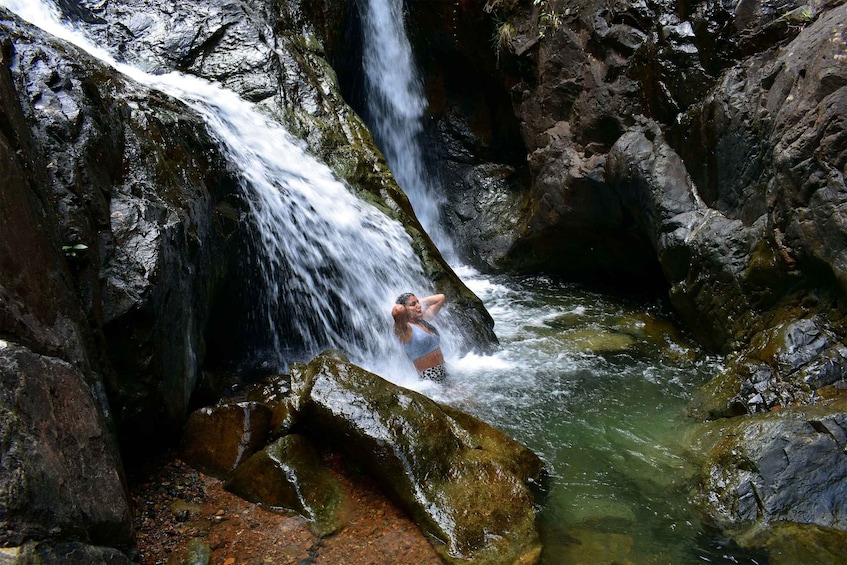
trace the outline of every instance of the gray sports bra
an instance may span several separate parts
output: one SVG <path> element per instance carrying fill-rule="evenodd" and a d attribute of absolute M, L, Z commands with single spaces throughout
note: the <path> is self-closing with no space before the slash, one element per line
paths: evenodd
<path fill-rule="evenodd" d="M 412 338 L 407 342 L 402 344 L 404 351 L 412 360 L 416 360 L 434 351 L 440 347 L 440 336 L 437 334 L 431 334 L 414 324 L 410 324 L 412 331 Z"/>

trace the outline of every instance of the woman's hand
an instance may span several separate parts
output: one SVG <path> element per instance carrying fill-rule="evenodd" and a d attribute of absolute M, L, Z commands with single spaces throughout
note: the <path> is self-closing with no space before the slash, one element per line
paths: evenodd
<path fill-rule="evenodd" d="M 395 304 L 392 309 L 392 316 L 396 323 L 403 323 L 407 321 L 408 315 L 407 311 L 405 306 L 401 304 Z"/>
<path fill-rule="evenodd" d="M 421 305 L 427 307 L 421 316 L 427 319 L 432 318 L 441 308 L 444 304 L 446 299 L 444 294 L 437 294 L 420 299 Z"/>

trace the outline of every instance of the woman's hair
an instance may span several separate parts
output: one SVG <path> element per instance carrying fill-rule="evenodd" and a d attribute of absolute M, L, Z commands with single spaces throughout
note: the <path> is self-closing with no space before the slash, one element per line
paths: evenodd
<path fill-rule="evenodd" d="M 400 295 L 396 300 L 396 304 L 399 304 L 405 306 L 408 301 L 415 294 L 408 292 Z"/>

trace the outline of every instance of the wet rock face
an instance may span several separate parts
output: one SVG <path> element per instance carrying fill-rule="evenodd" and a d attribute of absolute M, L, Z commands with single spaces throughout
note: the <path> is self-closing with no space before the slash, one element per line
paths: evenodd
<path fill-rule="evenodd" d="M 496 343 L 491 320 L 478 298 L 465 287 L 424 233 L 405 196 L 398 187 L 365 125 L 342 97 L 322 42 L 330 43 L 330 53 L 345 50 L 344 45 L 338 45 L 348 11 L 347 3 L 281 2 L 265 0 L 217 0 L 213 2 L 165 4 L 149 0 L 119 0 L 106 3 L 85 1 L 78 5 L 63 5 L 65 14 L 82 24 L 87 34 L 108 47 L 116 58 L 155 72 L 177 70 L 218 82 L 249 100 L 256 101 L 295 136 L 304 140 L 313 154 L 328 165 L 362 198 L 403 223 L 413 240 L 426 274 L 437 283 L 455 305 L 459 325 L 467 329 L 468 348 L 489 349 Z"/>
<path fill-rule="evenodd" d="M 205 326 L 214 305 L 214 290 L 231 265 L 225 242 L 237 232 L 237 198 L 230 198 L 236 185 L 199 118 L 174 101 L 152 93 L 97 62 L 3 12 L 0 84 L 3 124 L 0 134 L 0 170 L 4 179 L 0 225 L 2 240 L 0 329 L 13 356 L 4 385 L 4 462 L 15 477 L 3 491 L 4 529 L 12 543 L 57 537 L 128 548 L 132 544 L 128 508 L 114 435 L 117 430 L 136 455 L 182 422 L 198 373 L 194 358 L 205 351 Z M 49 543 L 36 550 L 52 556 Z"/>
<path fill-rule="evenodd" d="M 2 451 L 0 461 L 0 526 L 0 541 L 3 547 L 23 545 L 27 540 L 42 540 L 52 538 L 79 539 L 92 543 L 129 548 L 132 544 L 132 524 L 128 496 L 124 489 L 122 470 L 116 444 L 110 436 L 103 414 L 106 406 L 100 383 L 92 383 L 74 366 L 57 358 L 39 355 L 26 348 L 0 340 L 0 379 L 2 386 L 0 397 L 0 432 Z"/>
<path fill-rule="evenodd" d="M 438 133 L 449 154 L 445 167 L 464 162 L 463 184 L 472 188 L 450 192 L 458 232 L 487 217 L 484 203 L 509 212 L 473 231 L 478 240 L 469 252 L 489 268 L 512 268 L 562 273 L 570 277 L 626 281 L 627 286 L 667 287 L 674 305 L 703 344 L 714 350 L 740 354 L 731 371 L 745 374 L 732 395 L 746 396 L 745 410 L 754 411 L 769 404 L 752 392 L 763 387 L 757 364 L 769 367 L 768 389 L 785 400 L 810 398 L 809 388 L 833 381 L 843 366 L 836 342 L 847 333 L 844 321 L 845 226 L 843 152 L 844 65 L 832 64 L 844 55 L 844 9 L 831 3 L 809 6 L 793 3 L 697 4 L 680 13 L 675 3 L 606 3 L 553 1 L 534 3 L 495 1 L 475 9 L 493 14 L 490 32 L 498 40 L 496 73 L 509 93 L 527 153 L 528 175 L 514 174 L 522 169 L 493 164 L 481 146 L 482 135 L 461 114 L 461 94 L 429 94 Z M 801 360 L 797 348 L 766 336 L 794 320 L 810 320 L 827 313 L 814 324 L 832 339 L 815 354 L 821 361 Z M 437 20 L 446 29 L 463 18 L 473 2 L 460 2 Z M 477 53 L 459 39 L 452 44 L 469 60 Z M 774 355 L 760 353 L 765 341 L 782 352 Z M 796 359 L 786 364 L 775 359 L 788 356 Z"/>
<path fill-rule="evenodd" d="M 847 477 L 847 456 L 844 451 L 847 440 L 847 406 L 842 399 L 832 405 L 789 409 L 754 418 L 734 419 L 716 423 L 701 435 L 701 447 L 707 448 L 706 473 L 699 484 L 697 498 L 710 520 L 725 528 L 736 531 L 753 529 L 769 523 L 786 522 L 809 524 L 841 531 L 842 540 L 847 534 L 847 507 L 842 494 Z"/>
<path fill-rule="evenodd" d="M 360 461 L 391 491 L 424 529 L 438 540 L 434 545 L 446 562 L 493 563 L 535 562 L 540 557 L 540 547 L 534 524 L 532 485 L 539 486 L 542 470 L 540 460 L 530 451 L 489 426 L 472 417 L 441 406 L 421 395 L 400 388 L 329 355 L 323 355 L 293 374 L 291 379 L 302 381 L 301 389 L 306 393 L 301 405 L 303 424 L 335 443 L 350 458 Z"/>
<path fill-rule="evenodd" d="M 329 446 L 341 452 L 347 460 L 367 470 L 383 485 L 433 539 L 433 545 L 447 563 L 536 563 L 540 557 L 540 544 L 535 526 L 534 496 L 540 491 L 543 472 L 541 461 L 533 452 L 478 419 L 390 383 L 346 361 L 340 354 L 327 352 L 306 365 L 294 365 L 289 376 L 270 378 L 250 391 L 251 402 L 203 409 L 197 422 L 213 417 L 216 424 L 199 426 L 184 437 L 185 452 L 214 451 L 216 437 L 241 437 L 245 423 L 265 411 L 276 412 L 282 404 L 291 426 L 283 430 L 266 421 L 272 443 L 226 473 L 228 490 L 268 507 L 297 512 L 313 522 L 313 528 L 326 533 L 340 527 L 338 512 L 343 498 L 334 479 L 321 466 L 310 445 Z M 236 412 L 246 417 L 233 419 L 225 416 Z"/>
<path fill-rule="evenodd" d="M 769 237 L 790 267 L 816 278 L 833 276 L 843 292 L 847 289 L 845 282 L 845 227 L 840 219 L 844 217 L 843 170 L 845 148 L 843 133 L 847 72 L 843 65 L 834 64 L 845 52 L 843 32 L 845 16 L 843 9 L 837 8 L 822 13 L 785 48 L 756 55 L 727 71 L 715 90 L 692 115 L 692 133 L 682 151 L 707 204 L 747 223 L 767 212 Z M 697 157 L 704 150 L 713 157 L 704 160 Z"/>
<path fill-rule="evenodd" d="M 68 339 L 61 357 L 80 363 L 84 359 L 104 377 L 122 431 L 155 413 L 158 426 L 180 424 L 199 373 L 190 360 L 205 353 L 204 328 L 210 314 L 213 291 L 232 260 L 223 243 L 239 229 L 231 211 L 239 204 L 235 191 L 237 186 L 199 119 L 180 104 L 155 95 L 72 49 L 68 51 L 32 29 L 14 29 L 6 46 L 6 64 L 16 100 L 9 100 L 10 111 L 17 107 L 29 123 L 29 132 L 10 138 L 22 171 L 42 170 L 43 174 L 26 173 L 18 195 L 29 193 L 29 201 L 37 204 L 45 234 L 53 234 L 52 257 L 42 262 L 24 255 L 33 245 L 20 246 L 8 256 L 21 258 L 22 269 L 11 280 L 58 264 L 65 291 L 54 303 L 75 305 L 77 339 Z M 20 308 L 53 308 L 29 298 Z M 45 237 L 38 231 L 20 229 L 15 236 Z M 49 273 L 34 289 L 58 278 Z M 75 342 L 85 353 L 69 350 Z M 20 220 L 10 215 L 8 226 Z M 65 323 L 65 334 L 75 326 Z"/>

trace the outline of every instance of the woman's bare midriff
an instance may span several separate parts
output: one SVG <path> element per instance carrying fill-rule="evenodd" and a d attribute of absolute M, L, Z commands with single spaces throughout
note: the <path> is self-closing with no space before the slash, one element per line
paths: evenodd
<path fill-rule="evenodd" d="M 439 349 L 437 349 L 415 360 L 414 361 L 414 365 L 418 371 L 422 371 L 444 363 L 443 352 Z"/>

